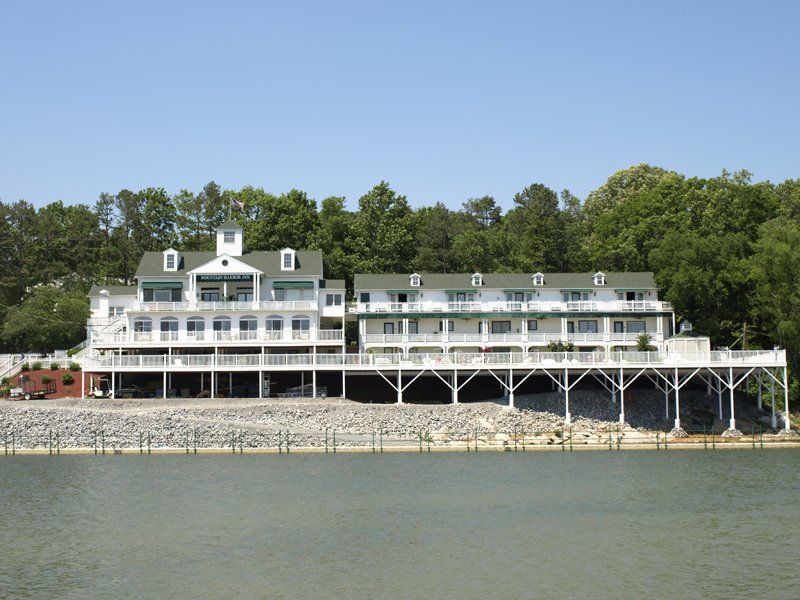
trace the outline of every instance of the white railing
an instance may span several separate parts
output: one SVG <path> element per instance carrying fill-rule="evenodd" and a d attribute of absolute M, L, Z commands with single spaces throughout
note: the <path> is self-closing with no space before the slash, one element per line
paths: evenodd
<path fill-rule="evenodd" d="M 183 330 L 160 332 L 122 332 L 110 334 L 93 333 L 91 339 L 91 346 L 130 344 L 143 344 L 162 343 L 174 345 L 179 344 L 209 343 L 213 342 L 224 343 L 247 342 L 295 342 L 299 341 L 318 342 L 338 342 L 344 339 L 342 329 L 335 330 L 282 330 L 278 331 L 260 330 L 204 331 L 187 331 Z"/>
<path fill-rule="evenodd" d="M 80 362 L 85 370 L 168 368 L 196 369 L 200 367 L 219 368 L 250 368 L 332 366 L 379 368 L 384 367 L 411 367 L 472 368 L 482 365 L 526 368 L 535 367 L 567 369 L 591 366 L 615 366 L 630 367 L 651 366 L 688 368 L 704 365 L 720 365 L 740 367 L 755 366 L 786 366 L 786 350 L 759 350 L 755 351 L 715 351 L 694 353 L 640 352 L 633 351 L 599 352 L 456 353 L 362 354 L 233 354 L 173 355 L 106 355 L 81 357 Z"/>
<path fill-rule="evenodd" d="M 578 343 L 596 342 L 601 343 L 608 343 L 637 342 L 640 335 L 645 332 L 637 333 L 598 333 L 594 332 L 564 333 L 545 333 L 532 332 L 528 333 L 449 333 L 445 334 L 437 333 L 407 334 L 365 334 L 361 336 L 362 344 L 384 345 L 402 343 L 465 343 L 488 344 L 505 344 L 512 343 L 543 344 L 560 341 Z M 653 342 L 660 342 L 664 341 L 664 335 L 656 332 L 646 332 L 651 337 Z"/>
<path fill-rule="evenodd" d="M 314 300 L 291 300 L 289 301 L 225 301 L 209 302 L 199 301 L 191 302 L 187 301 L 179 302 L 135 302 L 130 312 L 192 312 L 265 311 L 294 311 L 317 310 L 319 304 Z"/>
<path fill-rule="evenodd" d="M 659 301 L 550 301 L 538 301 L 484 301 L 462 302 L 431 301 L 402 303 L 398 302 L 380 301 L 365 303 L 357 303 L 349 305 L 348 312 L 365 313 L 401 313 L 490 312 L 655 312 L 672 311 L 672 306 L 669 302 Z"/>

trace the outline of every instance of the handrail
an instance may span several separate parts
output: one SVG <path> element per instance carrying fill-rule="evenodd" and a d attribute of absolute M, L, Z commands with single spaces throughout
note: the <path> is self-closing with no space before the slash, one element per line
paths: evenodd
<path fill-rule="evenodd" d="M 786 366 L 786 350 L 732 351 L 728 350 L 691 353 L 622 351 L 606 352 L 453 353 L 363 354 L 227 354 L 177 355 L 122 355 L 114 354 L 80 357 L 84 369 L 149 368 L 246 367 L 305 366 L 324 365 L 328 366 L 405 367 L 475 368 L 483 365 L 525 368 L 537 367 L 562 369 L 611 366 L 626 368 L 658 367 L 687 368 L 712 364 L 744 367 L 754 365 Z"/>

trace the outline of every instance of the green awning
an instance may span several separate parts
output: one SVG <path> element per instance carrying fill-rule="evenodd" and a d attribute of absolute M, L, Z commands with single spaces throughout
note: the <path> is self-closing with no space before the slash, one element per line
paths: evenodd
<path fill-rule="evenodd" d="M 446 294 L 447 293 L 476 293 L 476 289 L 447 289 L 449 290 L 444 290 Z"/>
<path fill-rule="evenodd" d="M 183 284 L 179 282 L 143 282 L 140 286 L 144 289 L 181 289 L 183 286 Z"/>
<path fill-rule="evenodd" d="M 530 292 L 534 291 L 533 288 L 517 288 L 515 289 L 505 289 L 502 291 L 507 292 Z"/>
<path fill-rule="evenodd" d="M 310 281 L 285 281 L 283 282 L 273 282 L 273 289 L 314 289 L 314 282 Z"/>
<path fill-rule="evenodd" d="M 592 292 L 596 290 L 593 288 L 562 288 L 561 291 L 564 292 Z"/>
<path fill-rule="evenodd" d="M 618 288 L 614 290 L 615 292 L 634 291 L 648 291 L 653 288 L 636 288 L 633 287 L 629 288 Z"/>
<path fill-rule="evenodd" d="M 386 292 L 390 294 L 409 293 L 417 293 L 420 291 L 418 287 L 417 289 L 411 290 L 387 290 Z"/>

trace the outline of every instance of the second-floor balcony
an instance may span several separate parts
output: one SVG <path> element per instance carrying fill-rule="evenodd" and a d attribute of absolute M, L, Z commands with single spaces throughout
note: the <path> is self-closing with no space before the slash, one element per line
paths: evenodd
<path fill-rule="evenodd" d="M 654 342 L 663 342 L 664 335 L 656 332 L 605 333 L 597 332 L 561 333 L 547 333 L 531 332 L 529 333 L 445 333 L 389 334 L 362 334 L 361 339 L 363 345 L 388 346 L 395 344 L 474 344 L 478 345 L 499 344 L 503 345 L 514 344 L 544 344 L 561 341 L 576 343 L 636 343 L 643 333 L 649 334 Z"/>
<path fill-rule="evenodd" d="M 628 301 L 616 300 L 606 301 L 536 301 L 476 301 L 454 302 L 441 301 L 403 302 L 380 301 L 374 302 L 360 302 L 350 305 L 349 311 L 361 314 L 380 313 L 461 313 L 521 312 L 549 313 L 570 312 L 668 312 L 674 310 L 669 302 L 654 300 Z"/>
<path fill-rule="evenodd" d="M 338 329 L 318 329 L 314 330 L 278 330 L 274 331 L 262 330 L 197 331 L 176 330 L 166 331 L 132 331 L 112 333 L 94 333 L 91 338 L 91 344 L 96 345 L 121 344 L 134 344 L 139 345 L 158 344 L 177 345 L 181 344 L 232 343 L 262 343 L 266 345 L 277 343 L 294 343 L 341 342 L 344 338 L 342 330 Z"/>
<path fill-rule="evenodd" d="M 286 311 L 301 311 L 318 310 L 317 300 L 297 300 L 271 301 L 201 301 L 163 302 L 145 302 L 139 301 L 135 302 L 131 312 L 163 312 L 167 313 L 180 312 L 214 312 L 223 313 L 227 312 Z"/>

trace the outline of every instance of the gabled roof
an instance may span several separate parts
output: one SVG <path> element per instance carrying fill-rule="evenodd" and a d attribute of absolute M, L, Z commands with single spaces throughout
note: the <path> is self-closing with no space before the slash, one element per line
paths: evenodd
<path fill-rule="evenodd" d="M 483 273 L 483 286 L 475 290 L 491 289 L 540 289 L 545 288 L 568 289 L 588 288 L 607 289 L 653 289 L 657 288 L 652 272 L 606 272 L 604 286 L 594 285 L 594 273 L 544 273 L 544 284 L 534 288 L 530 273 Z M 402 289 L 407 285 L 409 274 L 355 274 L 353 287 L 357 290 L 375 290 Z M 419 288 L 433 290 L 458 289 L 470 289 L 473 273 L 453 273 L 449 274 L 431 273 L 420 273 L 422 280 Z"/>
<path fill-rule="evenodd" d="M 297 250 L 295 257 L 295 269 L 291 271 L 281 271 L 280 251 L 264 251 L 248 253 L 235 258 L 263 272 L 265 276 L 295 277 L 300 276 L 315 276 L 322 277 L 323 271 L 321 250 Z M 188 272 L 216 258 L 217 254 L 213 251 L 207 251 L 201 252 L 194 251 L 181 253 L 177 271 L 164 271 L 163 266 L 163 252 L 145 252 L 136 271 L 135 277 L 162 276 L 186 276 Z"/>
<path fill-rule="evenodd" d="M 239 225 L 237 221 L 232 219 L 225 222 L 216 228 L 216 230 L 242 230 L 243 228 Z"/>
<path fill-rule="evenodd" d="M 137 286 L 113 285 L 93 285 L 87 296 L 99 296 L 100 290 L 107 290 L 110 296 L 137 296 Z"/>

